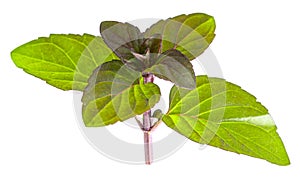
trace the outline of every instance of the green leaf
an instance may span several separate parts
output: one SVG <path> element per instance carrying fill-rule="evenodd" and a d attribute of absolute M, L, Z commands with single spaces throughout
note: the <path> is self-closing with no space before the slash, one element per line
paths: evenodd
<path fill-rule="evenodd" d="M 27 43 L 15 49 L 11 53 L 11 57 L 16 65 L 18 67 L 23 69 L 24 71 L 45 81 L 49 84 L 63 90 L 78 90 L 82 91 L 87 84 L 87 80 L 97 66 L 113 59 L 118 59 L 106 45 L 100 37 L 96 37 L 88 34 L 80 35 L 75 35 L 71 34 L 67 35 L 61 34 L 53 34 L 48 37 L 42 37 Z"/>
<path fill-rule="evenodd" d="M 193 67 L 188 58 L 178 51 L 174 49 L 172 49 L 165 52 L 159 56 L 155 59 L 154 64 L 151 64 L 151 68 L 146 69 L 145 72 L 149 72 L 152 73 L 158 77 L 172 82 L 176 85 L 180 87 L 185 88 L 192 89 L 196 87 L 195 78 Z"/>
<path fill-rule="evenodd" d="M 144 33 L 144 37 L 146 38 L 150 37 L 155 34 L 161 34 L 162 38 L 161 52 L 164 52 L 170 49 L 176 49 L 180 51 L 191 60 L 195 59 L 197 57 L 202 53 L 203 53 L 215 37 L 214 30 L 215 32 L 215 22 L 213 17 L 206 14 L 200 13 L 196 13 L 192 14 L 186 15 L 181 15 L 165 20 L 161 20 L 157 22 L 157 23 L 153 25 Z"/>
<path fill-rule="evenodd" d="M 258 102 L 254 96 L 243 90 L 238 86 L 221 79 L 215 78 L 209 78 L 206 76 L 198 76 L 196 81 L 197 85 L 196 89 L 192 90 L 181 89 L 175 86 L 171 89 L 170 98 L 170 107 L 168 113 L 162 117 L 167 126 L 168 126 L 181 134 L 198 143 L 211 145 L 225 150 L 258 158 L 264 159 L 272 163 L 280 165 L 286 165 L 290 164 L 289 159 L 281 139 L 276 131 L 276 127 L 266 108 Z"/>
<path fill-rule="evenodd" d="M 114 61 L 104 63 L 94 71 L 93 75 L 89 78 L 89 83 L 84 92 L 82 100 L 83 104 L 83 118 L 84 122 L 87 127 L 98 127 L 116 123 L 118 121 L 123 121 L 143 113 L 153 107 L 160 99 L 160 91 L 158 86 L 153 83 L 139 84 L 141 73 L 133 70 L 124 65 L 121 61 Z"/>

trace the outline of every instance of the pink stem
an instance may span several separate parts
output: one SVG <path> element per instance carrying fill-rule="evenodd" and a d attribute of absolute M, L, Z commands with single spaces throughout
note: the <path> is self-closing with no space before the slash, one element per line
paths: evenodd
<path fill-rule="evenodd" d="M 145 162 L 148 166 L 149 165 L 151 164 L 153 159 L 152 144 L 152 138 L 151 133 L 150 131 L 152 126 L 151 113 L 151 109 L 145 112 L 144 111 L 143 117 L 143 121 L 144 139 L 144 144 L 145 158 Z M 144 79 L 144 83 L 153 83 L 154 79 L 154 78 L 153 74 L 148 73 L 143 75 Z"/>

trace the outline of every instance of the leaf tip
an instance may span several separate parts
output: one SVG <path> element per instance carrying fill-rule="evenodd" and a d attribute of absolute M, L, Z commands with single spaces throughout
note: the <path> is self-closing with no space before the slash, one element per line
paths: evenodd
<path fill-rule="evenodd" d="M 20 49 L 23 45 L 20 46 L 14 49 L 10 52 L 10 56 L 15 65 L 19 68 L 21 68 L 22 67 L 18 59 L 19 59 L 18 54 Z"/>
<path fill-rule="evenodd" d="M 118 22 L 116 21 L 102 21 L 100 24 L 100 31 L 101 33 L 112 26 L 118 24 Z"/>

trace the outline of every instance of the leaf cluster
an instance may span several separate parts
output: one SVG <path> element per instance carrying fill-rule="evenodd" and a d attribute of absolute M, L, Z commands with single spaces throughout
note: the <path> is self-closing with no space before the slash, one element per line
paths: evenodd
<path fill-rule="evenodd" d="M 181 15 L 157 22 L 143 32 L 131 24 L 112 21 L 105 21 L 101 23 L 100 28 L 101 37 L 87 34 L 80 35 L 68 34 L 54 34 L 31 41 L 13 50 L 11 56 L 17 67 L 21 68 L 26 72 L 45 81 L 52 86 L 64 90 L 78 90 L 83 92 L 82 103 L 83 121 L 87 127 L 97 127 L 104 126 L 129 119 L 150 110 L 160 99 L 161 94 L 159 86 L 144 79 L 150 75 L 175 83 L 170 92 L 169 109 L 165 114 L 156 110 L 154 116 L 179 133 L 196 142 L 209 145 L 233 152 L 267 160 L 272 163 L 280 165 L 289 165 L 289 159 L 282 142 L 276 130 L 276 126 L 267 110 L 261 103 L 257 102 L 256 98 L 236 85 L 222 79 L 203 76 L 196 76 L 190 61 L 201 55 L 213 40 L 215 36 L 215 22 L 213 17 L 202 13 L 195 13 L 187 15 Z"/>

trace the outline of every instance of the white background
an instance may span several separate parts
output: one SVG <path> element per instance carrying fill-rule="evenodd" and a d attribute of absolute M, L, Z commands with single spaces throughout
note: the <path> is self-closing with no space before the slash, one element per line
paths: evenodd
<path fill-rule="evenodd" d="M 300 156 L 299 103 L 300 99 L 299 90 L 299 56 L 300 28 L 299 19 L 300 15 L 299 6 L 296 0 L 227 0 L 223 1 L 209 0 L 184 0 L 118 1 L 114 0 L 102 1 L 80 1 L 76 0 L 70 1 L 55 0 L 47 1 L 29 0 L 23 1 L 12 0 L 0 2 L 0 83 L 0 178 L 6 179 L 15 178 L 90 178 L 165 178 L 265 178 L 273 177 L 294 179 L 300 177 Z M 73 107 L 73 93 L 61 91 L 27 74 L 15 67 L 10 58 L 10 51 L 16 47 L 40 36 L 47 36 L 51 33 L 74 33 L 78 34 L 87 33 L 98 35 L 99 23 L 104 20 L 130 21 L 141 18 L 166 18 L 185 13 L 204 12 L 214 16 L 217 24 L 216 37 L 212 44 L 211 48 L 217 57 L 226 79 L 239 85 L 256 96 L 269 110 L 277 125 L 279 134 L 284 142 L 292 164 L 286 167 L 280 167 L 261 160 L 228 152 L 210 147 L 200 150 L 197 144 L 188 142 L 175 154 L 150 166 L 122 164 L 102 156 L 90 146 L 82 135 L 78 127 Z"/>

